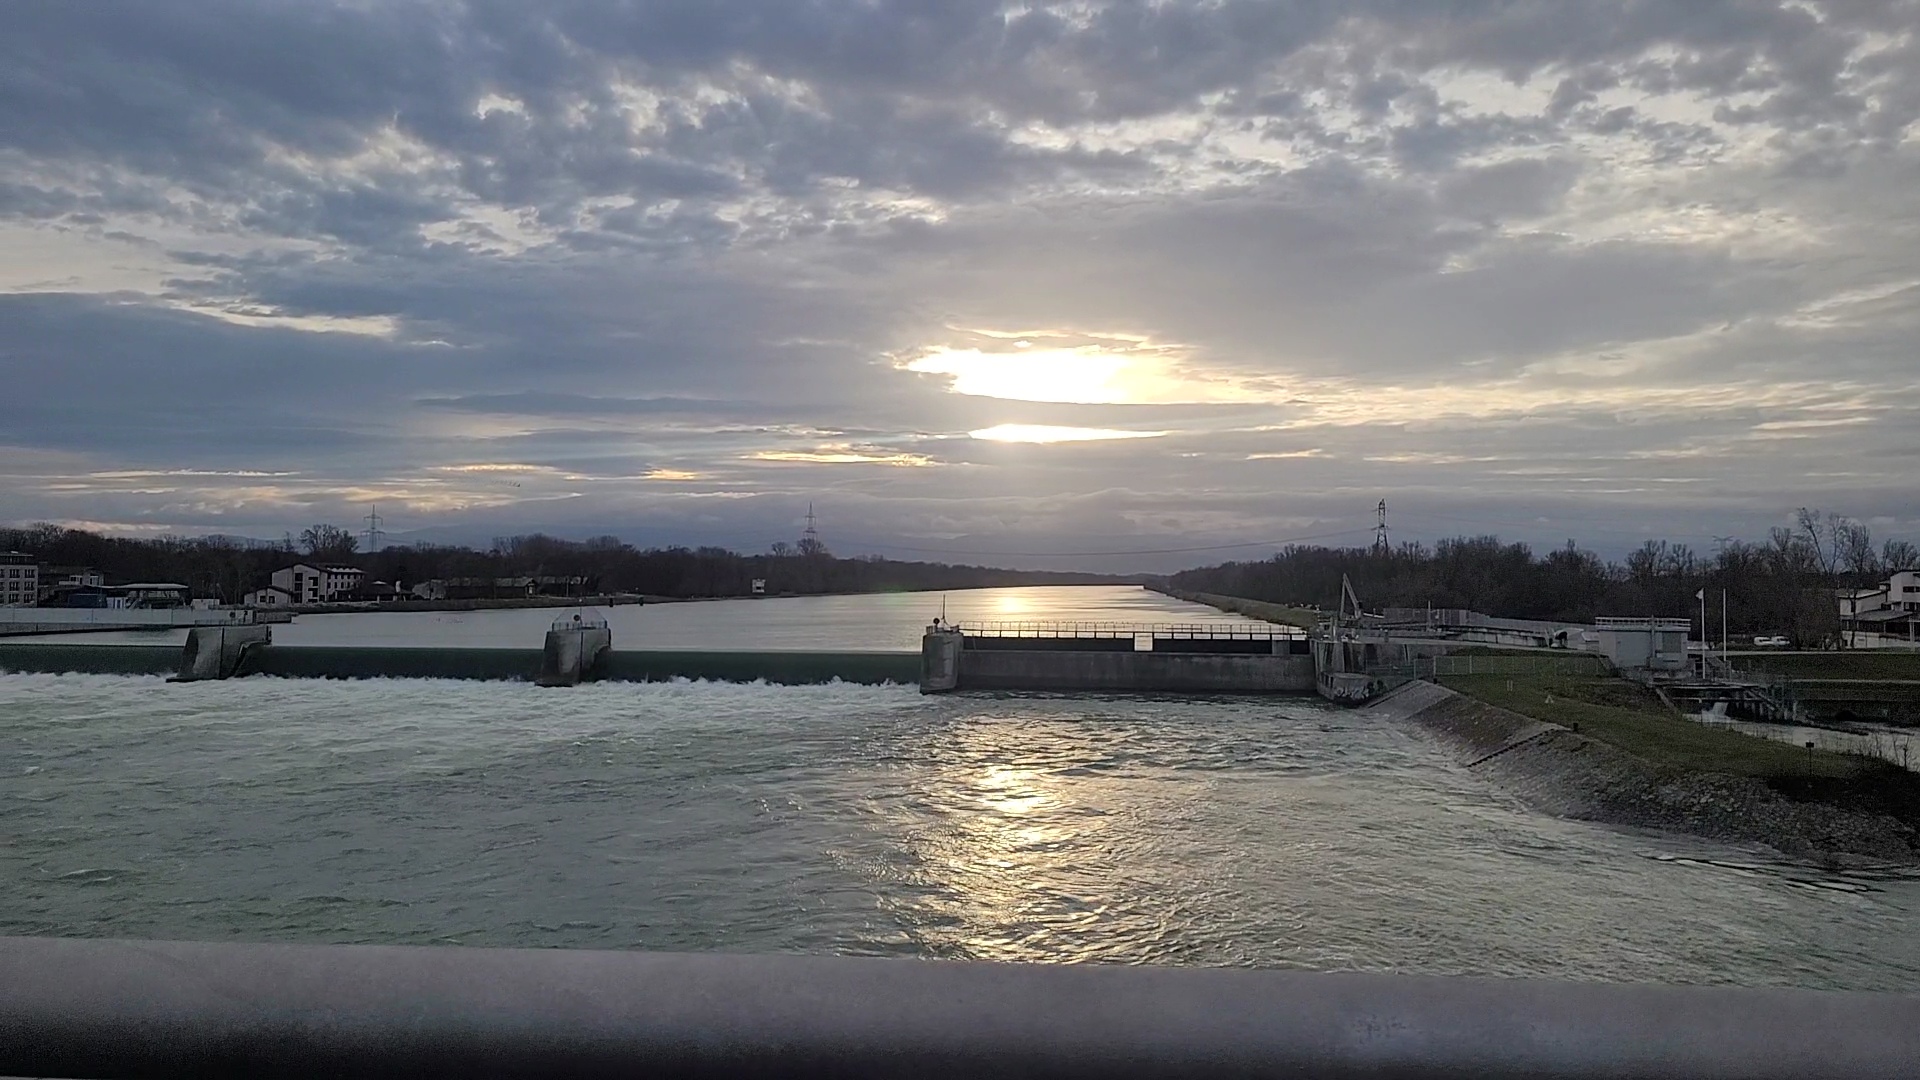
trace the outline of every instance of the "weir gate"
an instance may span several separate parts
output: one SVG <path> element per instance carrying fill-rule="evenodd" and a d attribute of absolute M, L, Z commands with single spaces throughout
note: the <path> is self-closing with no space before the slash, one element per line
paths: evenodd
<path fill-rule="evenodd" d="M 1126 692 L 1316 692 L 1314 659 L 1306 632 L 1278 625 L 1223 623 L 1134 625 L 1110 623 L 994 623 L 954 625 L 935 622 L 923 637 L 920 686 L 923 694 L 965 690 L 1008 690 Z"/>

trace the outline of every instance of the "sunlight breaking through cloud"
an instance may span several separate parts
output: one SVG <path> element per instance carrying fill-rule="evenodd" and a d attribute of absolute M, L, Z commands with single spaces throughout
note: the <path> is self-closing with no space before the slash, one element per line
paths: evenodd
<path fill-rule="evenodd" d="M 1157 438 L 1169 435 L 1169 431 L 1143 431 L 1103 428 L 1008 423 L 969 432 L 970 437 L 980 440 L 1021 443 L 1054 443 Z"/>

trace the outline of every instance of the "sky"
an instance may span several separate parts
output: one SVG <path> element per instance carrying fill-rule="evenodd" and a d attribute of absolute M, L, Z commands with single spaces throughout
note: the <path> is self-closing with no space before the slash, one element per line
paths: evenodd
<path fill-rule="evenodd" d="M 1395 542 L 1480 533 L 1617 554 L 1657 536 L 1711 550 L 1716 536 L 1762 537 L 1804 504 L 1856 517 L 1881 537 L 1920 537 L 1920 3 L 1897 0 L 1305 0 L 1030 3 L 778 0 L 75 3 L 17 0 L 0 8 L 0 521 L 56 521 L 123 534 L 204 533 L 274 537 L 322 520 L 357 528 L 376 505 L 390 537 L 473 541 L 525 531 L 755 550 L 798 535 L 810 504 L 837 553 L 1100 569 L 1160 569 L 1262 555 L 1282 541 L 1367 544 L 1383 498 Z"/>

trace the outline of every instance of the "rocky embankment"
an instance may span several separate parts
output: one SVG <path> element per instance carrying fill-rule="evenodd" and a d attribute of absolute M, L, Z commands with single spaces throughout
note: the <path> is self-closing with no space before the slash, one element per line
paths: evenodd
<path fill-rule="evenodd" d="M 1376 714 L 1416 724 L 1451 749 L 1470 770 L 1488 777 L 1536 808 L 1558 816 L 1624 826 L 1668 830 L 1725 841 L 1765 844 L 1794 857 L 1841 862 L 1862 860 L 1920 862 L 1920 840 L 1911 826 L 1891 816 L 1784 797 L 1757 779 L 1716 773 L 1666 770 L 1567 728 L 1499 708 L 1429 683 L 1411 683 L 1368 707 Z"/>

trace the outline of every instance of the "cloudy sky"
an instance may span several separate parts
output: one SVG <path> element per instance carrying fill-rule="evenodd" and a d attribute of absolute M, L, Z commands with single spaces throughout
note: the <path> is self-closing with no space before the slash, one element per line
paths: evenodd
<path fill-rule="evenodd" d="M 1805 503 L 1861 517 L 1881 536 L 1920 534 L 1920 4 L 1898 0 L 1304 0 L 1033 3 L 753 0 L 81 3 L 17 0 L 0 8 L 0 520 L 272 537 L 320 519 L 353 524 L 376 502 L 390 533 L 476 540 L 527 529 L 757 548 L 795 534 L 810 501 L 836 550 L 954 559 L 1020 552 L 1169 551 L 1065 563 L 1167 567 L 1248 555 L 1286 537 L 1362 543 L 1383 497 L 1398 540 L 1484 531 L 1617 553 L 1647 537 L 1757 536 Z"/>

